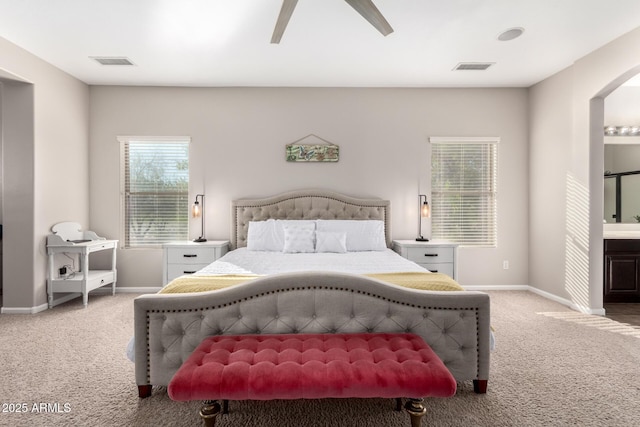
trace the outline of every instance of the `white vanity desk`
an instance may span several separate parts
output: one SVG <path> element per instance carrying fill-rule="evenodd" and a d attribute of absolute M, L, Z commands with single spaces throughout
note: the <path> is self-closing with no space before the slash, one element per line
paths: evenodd
<path fill-rule="evenodd" d="M 82 296 L 84 306 L 88 306 L 88 293 L 93 290 L 106 285 L 111 284 L 112 295 L 115 295 L 115 290 L 117 277 L 116 266 L 116 252 L 118 240 L 108 240 L 91 231 L 80 231 L 80 224 L 66 222 L 57 224 L 51 230 L 55 233 L 47 236 L 48 267 L 49 271 L 47 282 L 48 304 L 50 308 L 76 297 Z M 64 253 L 72 255 L 77 254 L 79 259 L 79 270 L 68 275 L 61 276 L 55 267 L 55 255 Z M 89 270 L 89 253 L 111 249 L 111 270 Z M 54 300 L 54 293 L 73 293 L 78 294 L 68 296 Z"/>

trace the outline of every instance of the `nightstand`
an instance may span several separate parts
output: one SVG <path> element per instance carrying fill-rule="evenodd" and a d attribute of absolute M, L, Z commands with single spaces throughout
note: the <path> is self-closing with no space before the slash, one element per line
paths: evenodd
<path fill-rule="evenodd" d="M 457 250 L 458 244 L 444 241 L 432 241 L 424 242 L 412 240 L 393 240 L 393 250 L 402 256 L 433 272 L 437 272 L 446 274 L 454 279 L 457 279 Z"/>
<path fill-rule="evenodd" d="M 163 287 L 176 277 L 187 274 L 192 274 L 224 255 L 228 251 L 229 241 L 214 241 L 203 242 L 181 241 L 167 243 L 163 245 Z"/>

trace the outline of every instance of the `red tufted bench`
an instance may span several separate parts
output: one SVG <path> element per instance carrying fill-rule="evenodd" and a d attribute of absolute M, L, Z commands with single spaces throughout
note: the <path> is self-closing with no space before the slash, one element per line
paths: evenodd
<path fill-rule="evenodd" d="M 228 400 L 314 399 L 325 398 L 397 398 L 397 410 L 401 409 L 400 396 L 409 398 L 405 406 L 411 417 L 412 427 L 418 427 L 425 411 L 422 397 L 449 397 L 456 393 L 456 382 L 441 360 L 419 336 L 413 334 L 373 333 L 369 334 L 296 334 L 217 336 L 207 338 L 198 346 L 173 377 L 168 387 L 168 393 L 171 399 L 179 401 L 205 400 L 199 413 L 207 426 L 213 426 L 221 408 L 215 400 L 223 400 L 225 414 Z"/>

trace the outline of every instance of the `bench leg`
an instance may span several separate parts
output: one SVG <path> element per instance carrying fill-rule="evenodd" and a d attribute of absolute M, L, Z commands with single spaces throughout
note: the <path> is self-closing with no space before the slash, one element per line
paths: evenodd
<path fill-rule="evenodd" d="M 151 396 L 152 392 L 152 385 L 138 385 L 138 388 L 139 398 L 145 398 Z"/>
<path fill-rule="evenodd" d="M 422 418 L 426 412 L 426 408 L 424 407 L 422 398 L 409 398 L 405 405 L 405 410 L 410 414 L 411 422 L 411 427 L 420 427 Z"/>
<path fill-rule="evenodd" d="M 223 400 L 222 410 L 222 414 L 228 414 L 229 410 L 229 400 Z"/>
<path fill-rule="evenodd" d="M 396 398 L 396 406 L 395 410 L 397 411 L 401 411 L 402 409 L 402 399 L 400 398 Z"/>
<path fill-rule="evenodd" d="M 487 393 L 488 384 L 488 380 L 473 380 L 474 390 L 475 393 L 479 394 L 483 394 Z"/>
<path fill-rule="evenodd" d="M 221 408 L 218 402 L 214 400 L 208 400 L 204 402 L 199 413 L 204 423 L 204 427 L 215 427 L 215 419 L 217 415 L 221 412 Z"/>

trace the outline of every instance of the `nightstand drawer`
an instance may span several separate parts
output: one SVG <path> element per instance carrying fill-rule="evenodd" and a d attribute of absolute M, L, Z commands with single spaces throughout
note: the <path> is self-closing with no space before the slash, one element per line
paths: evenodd
<path fill-rule="evenodd" d="M 431 271 L 445 274 L 451 277 L 455 280 L 457 279 L 457 249 L 458 245 L 456 243 L 441 241 L 428 241 L 424 242 L 411 240 L 393 240 L 393 249 L 400 255 Z"/>
<path fill-rule="evenodd" d="M 211 248 L 203 247 L 192 247 L 190 248 L 180 247 L 170 248 L 169 247 L 167 255 L 169 264 L 209 264 L 215 260 L 215 253 Z"/>
<path fill-rule="evenodd" d="M 229 241 L 216 241 L 197 242 L 184 241 L 168 242 L 163 245 L 163 285 L 165 285 L 175 278 L 187 274 L 191 274 L 205 267 L 224 255 L 228 251 Z"/>
<path fill-rule="evenodd" d="M 454 259 L 454 248 L 450 247 L 411 247 L 406 249 L 406 258 L 419 264 L 430 263 L 428 264 L 439 263 L 453 263 Z"/>
<path fill-rule="evenodd" d="M 434 273 L 442 273 L 452 277 L 454 276 L 454 263 L 420 263 L 419 265 L 425 268 Z"/>
<path fill-rule="evenodd" d="M 169 264 L 167 268 L 167 276 L 168 282 L 178 277 L 183 275 L 192 274 L 201 269 L 207 266 L 210 263 L 206 263 L 202 264 Z"/>

